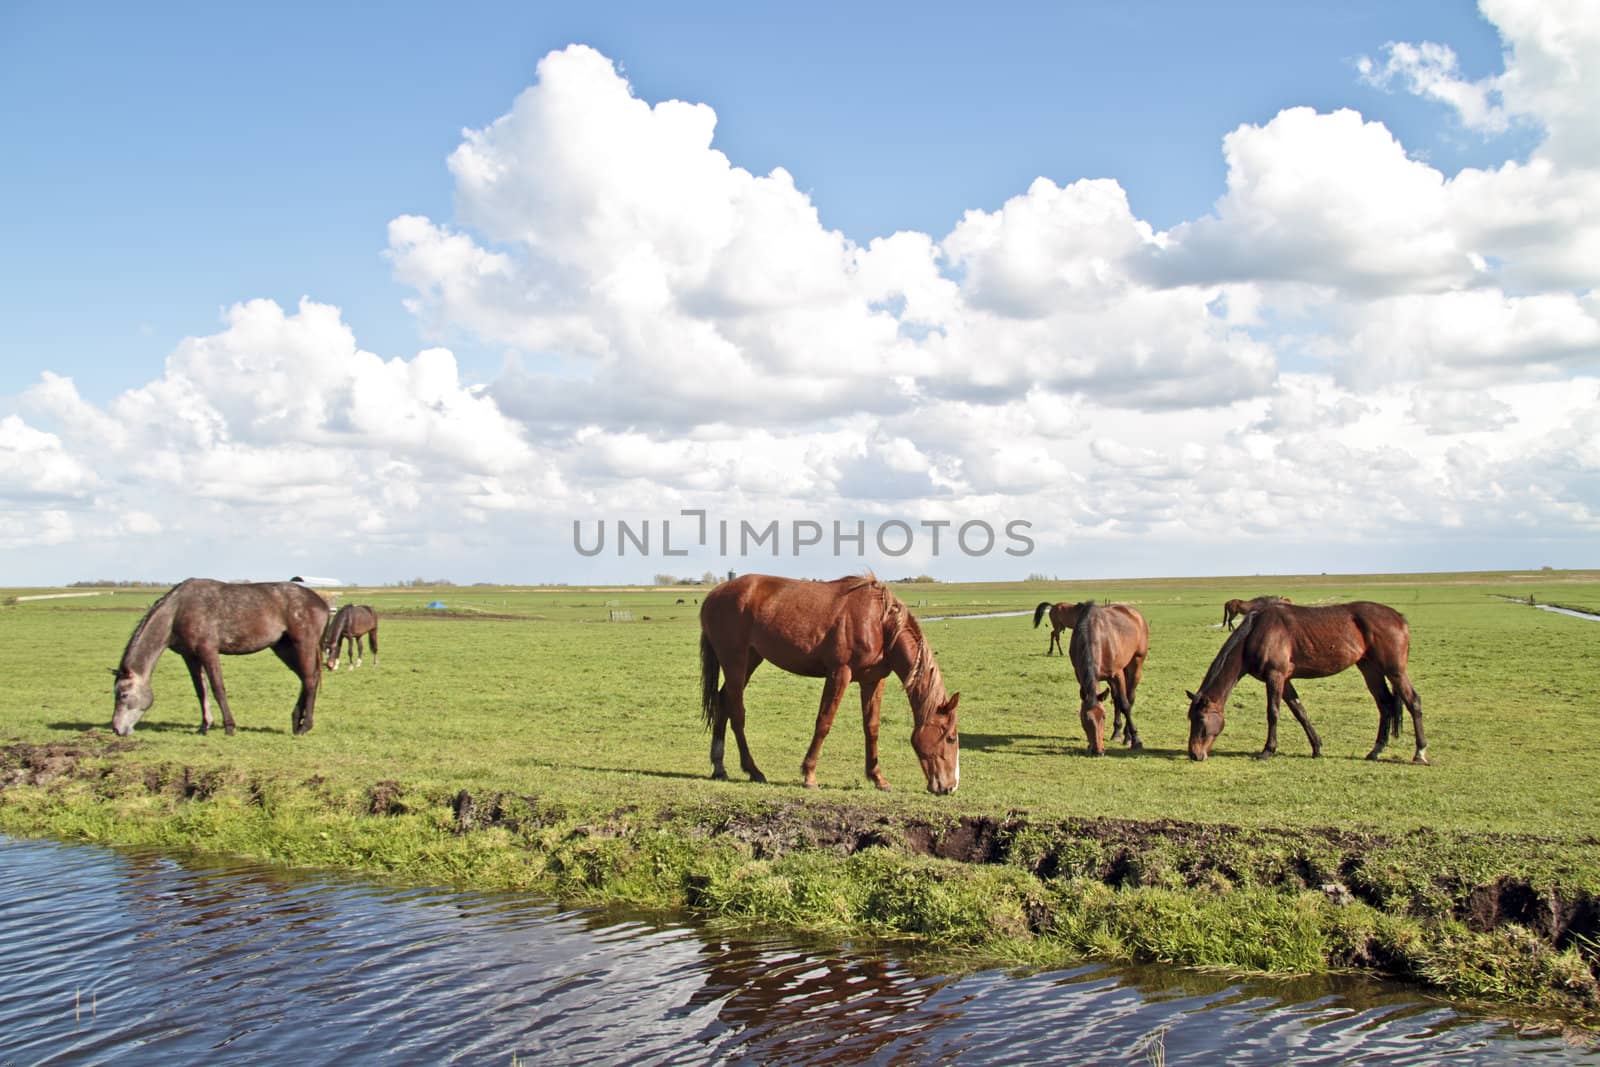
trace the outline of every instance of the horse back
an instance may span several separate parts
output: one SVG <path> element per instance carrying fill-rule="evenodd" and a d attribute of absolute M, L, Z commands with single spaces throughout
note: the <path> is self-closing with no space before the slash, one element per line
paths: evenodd
<path fill-rule="evenodd" d="M 1360 601 L 1342 604 L 1308 607 L 1282 602 L 1268 605 L 1255 614 L 1256 623 L 1246 648 L 1250 672 L 1258 677 L 1268 669 L 1287 669 L 1292 677 L 1314 678 L 1336 674 L 1367 658 L 1386 666 L 1405 663 L 1409 642 L 1408 629 L 1403 617 L 1391 608 L 1372 602 Z"/>
<path fill-rule="evenodd" d="M 719 585 L 701 601 L 701 629 L 722 658 L 753 648 L 764 658 L 793 673 L 819 677 L 844 664 L 857 669 L 880 662 L 885 652 L 882 630 L 883 611 L 879 597 L 893 595 L 869 578 L 846 578 L 831 582 L 810 582 L 765 575 L 745 575 Z"/>
<path fill-rule="evenodd" d="M 1091 684 L 1096 680 L 1106 678 L 1125 668 L 1135 659 L 1148 653 L 1148 624 L 1140 612 L 1126 604 L 1098 605 L 1078 605 L 1080 610 L 1069 648 L 1069 655 L 1076 669 L 1086 653 L 1097 672 L 1097 679 L 1091 680 L 1080 678 L 1080 683 Z"/>
<path fill-rule="evenodd" d="M 248 654 L 272 646 L 287 634 L 301 641 L 309 635 L 313 643 L 322 632 L 328 617 L 328 606 L 316 592 L 294 583 L 228 583 L 205 579 L 189 579 L 176 592 L 170 647 L 182 651 L 210 648 L 223 654 Z"/>

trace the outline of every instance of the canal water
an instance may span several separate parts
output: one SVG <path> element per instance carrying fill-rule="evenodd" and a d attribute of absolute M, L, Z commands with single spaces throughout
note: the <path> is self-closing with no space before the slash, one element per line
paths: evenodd
<path fill-rule="evenodd" d="M 1546 1030 L 1535 1033 L 1399 988 L 1361 980 L 1244 981 L 1172 970 L 1086 966 L 1037 974 L 986 970 L 954 976 L 937 973 L 891 947 L 738 933 L 606 910 L 566 910 L 525 897 L 397 888 L 255 865 L 176 860 L 157 854 L 0 837 L 0 1064 L 281 1063 L 295 1064 L 798 1063 L 1199 1063 L 1262 1064 L 1600 1062 L 1592 1044 Z"/>

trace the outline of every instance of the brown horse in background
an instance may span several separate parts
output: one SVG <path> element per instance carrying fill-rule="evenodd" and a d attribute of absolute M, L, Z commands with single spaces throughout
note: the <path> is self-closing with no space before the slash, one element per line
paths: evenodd
<path fill-rule="evenodd" d="M 1239 616 L 1248 614 L 1275 603 L 1289 604 L 1293 602 L 1288 597 L 1270 596 L 1260 596 L 1248 600 L 1230 599 L 1224 605 L 1223 626 L 1231 632 L 1234 628 L 1234 619 Z"/>
<path fill-rule="evenodd" d="M 1204 761 L 1224 724 L 1224 710 L 1228 696 L 1244 673 L 1264 681 L 1267 691 L 1267 741 L 1260 755 L 1264 759 L 1276 754 L 1279 702 L 1284 699 L 1305 731 L 1315 758 L 1321 755 L 1321 743 L 1290 679 L 1326 677 L 1356 665 L 1379 709 L 1377 742 L 1366 758 L 1376 759 L 1392 736 L 1399 736 L 1402 703 L 1411 713 L 1416 745 L 1413 763 L 1428 763 L 1419 696 L 1408 679 L 1409 628 L 1403 616 L 1389 607 L 1368 601 L 1323 607 L 1298 607 L 1287 604 L 1269 605 L 1247 617 L 1243 625 L 1228 637 L 1205 675 L 1199 693 L 1190 693 L 1190 759 Z"/>
<path fill-rule="evenodd" d="M 348 643 L 353 661 L 352 670 L 362 665 L 362 638 L 365 637 L 374 657 L 374 667 L 378 666 L 378 621 L 374 610 L 368 605 L 345 605 L 335 613 L 324 635 L 322 644 L 326 659 L 325 666 L 331 670 L 339 670 L 341 643 Z"/>
<path fill-rule="evenodd" d="M 328 606 L 316 592 L 291 582 L 255 583 L 225 583 L 207 579 L 188 579 L 161 596 L 134 629 L 115 674 L 113 732 L 126 737 L 154 699 L 150 678 L 157 661 L 168 647 L 178 652 L 187 664 L 203 715 L 199 732 L 206 733 L 213 721 L 206 690 L 206 680 L 222 712 L 225 732 L 231 736 L 236 730 L 222 680 L 219 655 L 250 654 L 269 648 L 302 680 L 291 722 L 294 734 L 310 732 L 321 669 L 319 642 L 328 619 Z"/>
<path fill-rule="evenodd" d="M 877 743 L 883 682 L 891 672 L 900 678 L 913 712 L 912 744 L 926 777 L 928 790 L 938 795 L 953 792 L 959 783 L 959 748 L 956 709 L 960 693 L 948 696 L 937 663 L 914 615 L 875 577 L 848 577 L 825 583 L 746 574 L 717 586 L 702 602 L 701 613 L 702 710 L 713 737 L 710 753 L 714 780 L 728 777 L 723 763 L 725 728 L 731 722 L 740 753 L 741 768 L 756 782 L 766 781 L 752 758 L 745 736 L 744 690 L 753 671 L 764 659 L 795 675 L 826 678 L 812 742 L 800 767 L 806 787 L 817 788 L 816 769 L 820 749 L 850 682 L 859 683 L 866 745 L 865 773 L 880 790 L 890 788 L 879 766 Z"/>
<path fill-rule="evenodd" d="M 1116 712 L 1113 739 L 1121 732 L 1124 719 L 1126 742 L 1131 749 L 1143 748 L 1132 718 L 1132 708 L 1144 661 L 1148 653 L 1148 623 L 1137 610 L 1126 604 L 1096 605 L 1092 600 L 1074 605 L 1075 620 L 1069 645 L 1069 656 L 1079 683 L 1080 699 L 1080 719 L 1087 737 L 1090 755 L 1103 755 L 1105 750 L 1103 701 L 1108 694 L 1112 696 Z M 1109 682 L 1108 690 L 1097 692 L 1101 681 Z"/>
<path fill-rule="evenodd" d="M 1047 649 L 1047 656 L 1054 650 L 1066 655 L 1060 640 L 1060 632 L 1070 629 L 1076 624 L 1080 605 L 1063 602 L 1052 604 L 1047 601 L 1038 603 L 1034 613 L 1033 620 L 1034 628 L 1038 628 L 1047 610 L 1052 629 Z"/>

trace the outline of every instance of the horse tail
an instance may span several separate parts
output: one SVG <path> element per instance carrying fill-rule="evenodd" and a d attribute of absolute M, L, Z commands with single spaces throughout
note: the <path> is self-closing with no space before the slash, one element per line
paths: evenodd
<path fill-rule="evenodd" d="M 371 653 L 376 657 L 378 653 L 378 624 L 374 613 L 373 623 L 368 633 L 368 640 Z"/>
<path fill-rule="evenodd" d="M 703 720 L 708 728 L 714 725 L 720 706 L 718 685 L 720 665 L 714 648 L 707 635 L 701 634 L 700 645 Z"/>
<path fill-rule="evenodd" d="M 1034 628 L 1038 628 L 1044 615 L 1050 607 L 1050 601 L 1039 602 L 1034 613 L 1033 624 Z"/>

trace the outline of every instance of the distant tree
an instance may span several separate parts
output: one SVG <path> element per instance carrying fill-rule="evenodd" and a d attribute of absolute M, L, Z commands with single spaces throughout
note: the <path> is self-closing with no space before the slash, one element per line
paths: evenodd
<path fill-rule="evenodd" d="M 701 578 L 702 584 L 709 586 L 716 586 L 719 582 L 719 578 L 716 573 L 708 569 L 703 574 Z"/>
<path fill-rule="evenodd" d="M 679 584 L 680 580 L 677 576 L 665 573 L 657 573 L 654 577 L 654 584 L 661 586 L 669 586 Z"/>

